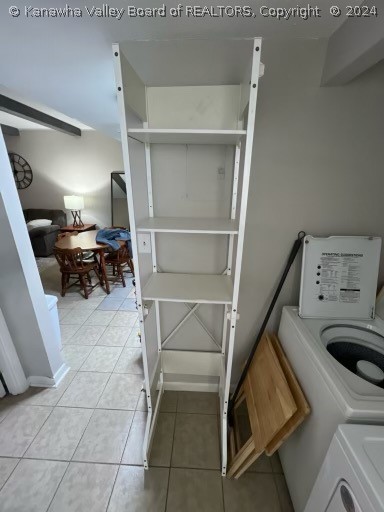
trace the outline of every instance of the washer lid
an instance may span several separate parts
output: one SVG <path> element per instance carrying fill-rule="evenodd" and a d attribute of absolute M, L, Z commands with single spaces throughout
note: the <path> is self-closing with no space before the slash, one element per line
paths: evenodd
<path fill-rule="evenodd" d="M 384 426 L 358 425 L 347 424 L 339 426 L 335 434 L 344 448 L 345 452 L 365 491 L 376 510 L 384 510 Z"/>
<path fill-rule="evenodd" d="M 304 318 L 314 318 L 369 319 L 374 318 L 375 308 L 375 299 L 378 275 L 381 245 L 381 238 L 377 237 L 334 236 L 326 238 L 317 238 L 307 235 L 304 240 L 304 245 L 301 280 L 299 315 Z"/>

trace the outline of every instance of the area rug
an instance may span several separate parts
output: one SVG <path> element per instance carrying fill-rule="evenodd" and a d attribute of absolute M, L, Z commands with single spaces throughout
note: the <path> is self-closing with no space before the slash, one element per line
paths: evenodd
<path fill-rule="evenodd" d="M 41 274 L 42 272 L 56 264 L 56 260 L 54 256 L 50 256 L 52 257 L 36 257 L 36 261 L 39 273 Z"/>

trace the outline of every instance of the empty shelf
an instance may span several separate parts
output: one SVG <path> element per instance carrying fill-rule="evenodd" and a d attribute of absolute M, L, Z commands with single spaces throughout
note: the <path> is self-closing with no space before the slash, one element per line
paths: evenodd
<path fill-rule="evenodd" d="M 142 293 L 142 298 L 146 300 L 156 300 L 174 302 L 208 303 L 223 304 L 228 304 L 232 303 L 233 286 L 231 277 L 224 275 L 216 275 L 159 273 L 154 273 L 145 286 Z"/>
<path fill-rule="evenodd" d="M 139 223 L 137 231 L 154 232 L 189 233 L 222 234 L 238 234 L 238 221 L 221 218 L 191 218 L 169 217 L 160 217 L 158 218 L 148 218 Z"/>
<path fill-rule="evenodd" d="M 246 135 L 246 130 L 207 130 L 185 129 L 128 129 L 128 136 L 142 142 L 148 143 L 189 144 L 215 144 L 236 145 L 240 140 L 242 136 Z"/>

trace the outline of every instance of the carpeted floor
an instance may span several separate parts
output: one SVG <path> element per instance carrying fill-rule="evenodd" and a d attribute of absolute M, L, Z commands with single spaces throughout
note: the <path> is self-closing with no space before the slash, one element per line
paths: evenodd
<path fill-rule="evenodd" d="M 47 269 L 55 265 L 56 264 L 57 266 L 57 262 L 54 256 L 49 256 L 51 257 L 35 257 L 38 269 L 40 274 Z"/>

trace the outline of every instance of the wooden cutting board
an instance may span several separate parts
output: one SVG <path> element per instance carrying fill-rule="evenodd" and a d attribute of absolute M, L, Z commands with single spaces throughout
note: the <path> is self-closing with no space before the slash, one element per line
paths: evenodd
<path fill-rule="evenodd" d="M 272 345 L 286 379 L 295 402 L 297 406 L 297 410 L 282 428 L 266 446 L 265 451 L 268 456 L 272 455 L 301 423 L 310 412 L 310 407 L 302 391 L 290 364 L 285 355 L 276 335 L 268 335 L 267 337 Z"/>
<path fill-rule="evenodd" d="M 255 453 L 261 453 L 277 435 L 296 412 L 298 408 L 284 373 L 272 342 L 269 336 L 264 335 L 260 341 L 244 382 L 244 387 L 254 446 Z"/>

